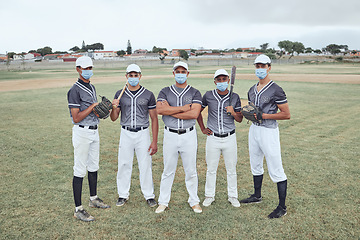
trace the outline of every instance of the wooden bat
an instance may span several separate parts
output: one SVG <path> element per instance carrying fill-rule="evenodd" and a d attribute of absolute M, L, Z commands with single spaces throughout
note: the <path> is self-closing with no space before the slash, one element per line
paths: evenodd
<path fill-rule="evenodd" d="M 233 93 L 233 89 L 235 80 L 236 70 L 236 66 L 233 66 L 231 71 L 230 86 L 230 92 L 229 101 L 229 105 L 230 107 L 231 103 Z M 227 112 L 227 115 L 229 116 L 232 114 L 229 112 Z"/>
<path fill-rule="evenodd" d="M 120 99 L 124 93 L 127 86 L 127 81 L 123 88 L 120 94 L 117 99 L 117 100 L 121 100 Z M 116 107 L 118 106 L 112 105 Z"/>

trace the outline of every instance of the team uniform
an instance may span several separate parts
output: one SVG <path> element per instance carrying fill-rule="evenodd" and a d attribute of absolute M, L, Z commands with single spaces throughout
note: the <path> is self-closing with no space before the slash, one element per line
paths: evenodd
<path fill-rule="evenodd" d="M 227 115 L 226 107 L 229 106 L 229 99 L 230 91 L 225 95 L 219 94 L 215 88 L 215 90 L 209 91 L 204 94 L 202 101 L 202 108 L 208 107 L 208 114 L 207 127 L 212 131 L 211 135 L 207 136 L 206 147 L 206 158 L 207 168 L 205 190 L 205 198 L 215 198 L 216 176 L 220 155 L 223 154 L 227 173 L 227 187 L 229 200 L 231 198 L 238 198 L 236 165 L 237 163 L 237 145 L 235 129 L 234 117 Z M 240 112 L 241 108 L 241 102 L 238 94 L 233 93 L 231 102 L 231 106 L 233 106 L 235 112 Z M 204 206 L 208 206 L 205 203 Z"/>
<path fill-rule="evenodd" d="M 74 149 L 73 185 L 73 191 L 75 207 L 74 217 L 83 221 L 93 221 L 94 219 L 83 207 L 81 201 L 83 179 L 87 173 L 89 183 L 90 197 L 89 206 L 99 208 L 109 208 L 110 206 L 104 203 L 97 195 L 97 180 L 99 165 L 99 145 L 100 143 L 98 130 L 99 118 L 91 111 L 97 102 L 96 92 L 95 87 L 91 84 L 89 79 L 92 75 L 92 68 L 93 64 L 91 58 L 84 56 L 77 59 L 76 64 L 76 68 L 80 76 L 78 80 L 70 89 L 67 94 L 68 105 L 71 119 L 74 125 L 72 129 L 72 141 Z M 89 113 L 81 121 L 78 113 L 89 111 Z"/>
<path fill-rule="evenodd" d="M 265 119 L 260 123 L 254 123 L 250 126 L 249 133 L 249 150 L 251 169 L 253 176 L 263 175 L 264 171 L 263 166 L 263 160 L 265 156 L 270 177 L 272 181 L 276 183 L 287 180 L 282 164 L 279 133 L 278 124 L 276 120 L 270 119 Z M 248 95 L 248 100 L 253 103 L 263 111 L 261 112 L 272 114 L 277 113 L 278 109 L 277 104 L 283 104 L 287 103 L 286 95 L 282 88 L 272 81 L 271 81 L 258 92 L 257 88 L 257 84 L 250 88 Z"/>
<path fill-rule="evenodd" d="M 197 135 L 195 127 L 196 119 L 183 120 L 169 115 L 163 115 L 162 119 L 165 125 L 163 145 L 164 170 L 161 178 L 160 193 L 158 201 L 160 205 L 168 206 L 170 199 L 172 186 L 175 175 L 179 154 L 181 156 L 185 173 L 185 181 L 187 190 L 189 194 L 188 203 L 192 207 L 199 203 L 199 198 L 197 194 L 198 188 L 198 177 L 196 169 L 197 141 Z M 170 106 L 183 106 L 187 104 L 201 104 L 202 100 L 200 92 L 196 89 L 188 85 L 184 88 L 180 88 L 173 85 L 172 86 L 163 88 L 158 95 L 157 102 L 166 100 Z"/>
<path fill-rule="evenodd" d="M 120 136 L 118 156 L 118 162 L 117 185 L 118 193 L 120 198 L 128 199 L 131 180 L 134 152 L 135 151 L 139 167 L 139 173 L 141 190 L 146 200 L 155 198 L 152 174 L 152 159 L 148 151 L 148 149 L 151 143 L 149 129 L 149 110 L 156 109 L 156 101 L 153 93 L 141 86 L 137 91 L 130 91 L 127 87 L 121 98 L 118 107 L 120 108 L 121 114 L 120 124 L 122 127 Z M 121 90 L 120 90 L 115 93 L 114 99 L 117 99 L 120 94 Z"/>

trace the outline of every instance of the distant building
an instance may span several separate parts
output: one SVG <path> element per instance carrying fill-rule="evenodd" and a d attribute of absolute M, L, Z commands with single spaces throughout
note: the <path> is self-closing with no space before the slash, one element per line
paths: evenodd
<path fill-rule="evenodd" d="M 191 49 L 172 49 L 171 52 L 171 56 L 176 57 L 180 56 L 180 50 L 183 50 L 187 52 L 190 57 L 191 53 Z"/>
<path fill-rule="evenodd" d="M 116 51 L 94 51 L 92 56 L 95 60 L 102 59 L 110 59 L 116 57 L 117 57 L 117 55 Z"/>

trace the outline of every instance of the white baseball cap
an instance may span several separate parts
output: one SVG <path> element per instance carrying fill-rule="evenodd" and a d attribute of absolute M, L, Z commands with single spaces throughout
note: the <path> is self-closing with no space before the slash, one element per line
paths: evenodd
<path fill-rule="evenodd" d="M 188 71 L 188 64 L 184 62 L 180 61 L 176 63 L 173 68 L 174 72 L 176 69 L 176 68 L 180 67 L 180 66 L 184 68 Z"/>
<path fill-rule="evenodd" d="M 214 80 L 217 76 L 222 75 L 229 76 L 228 72 L 224 69 L 219 69 L 215 72 L 214 76 Z"/>
<path fill-rule="evenodd" d="M 141 73 L 141 70 L 139 66 L 135 64 L 131 64 L 127 67 L 126 72 L 127 73 L 134 72 Z"/>
<path fill-rule="evenodd" d="M 271 63 L 271 59 L 267 56 L 262 54 L 263 55 L 260 55 L 255 59 L 254 64 L 259 63 L 265 64 L 269 64 Z"/>
<path fill-rule="evenodd" d="M 93 62 L 91 58 L 87 56 L 84 56 L 77 58 L 76 63 L 76 67 L 80 66 L 82 68 L 93 67 Z"/>

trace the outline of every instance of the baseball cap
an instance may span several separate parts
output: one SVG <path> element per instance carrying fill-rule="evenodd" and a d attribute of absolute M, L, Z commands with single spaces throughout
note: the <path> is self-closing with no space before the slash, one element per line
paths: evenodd
<path fill-rule="evenodd" d="M 265 64 L 269 64 L 271 63 L 271 59 L 267 56 L 262 54 L 263 55 L 260 55 L 255 59 L 254 64 L 259 63 Z"/>
<path fill-rule="evenodd" d="M 139 66 L 135 64 L 131 64 L 127 67 L 126 72 L 127 73 L 134 72 L 141 73 L 141 70 Z"/>
<path fill-rule="evenodd" d="M 217 76 L 222 75 L 229 76 L 228 72 L 224 69 L 219 69 L 215 72 L 214 76 L 214 80 Z"/>
<path fill-rule="evenodd" d="M 87 56 L 84 56 L 77 58 L 76 63 L 76 67 L 80 66 L 82 68 L 93 67 L 93 62 L 91 58 Z"/>
<path fill-rule="evenodd" d="M 174 72 L 176 69 L 176 68 L 180 67 L 180 66 L 184 68 L 188 71 L 188 64 L 184 62 L 180 61 L 176 63 L 173 68 Z"/>

